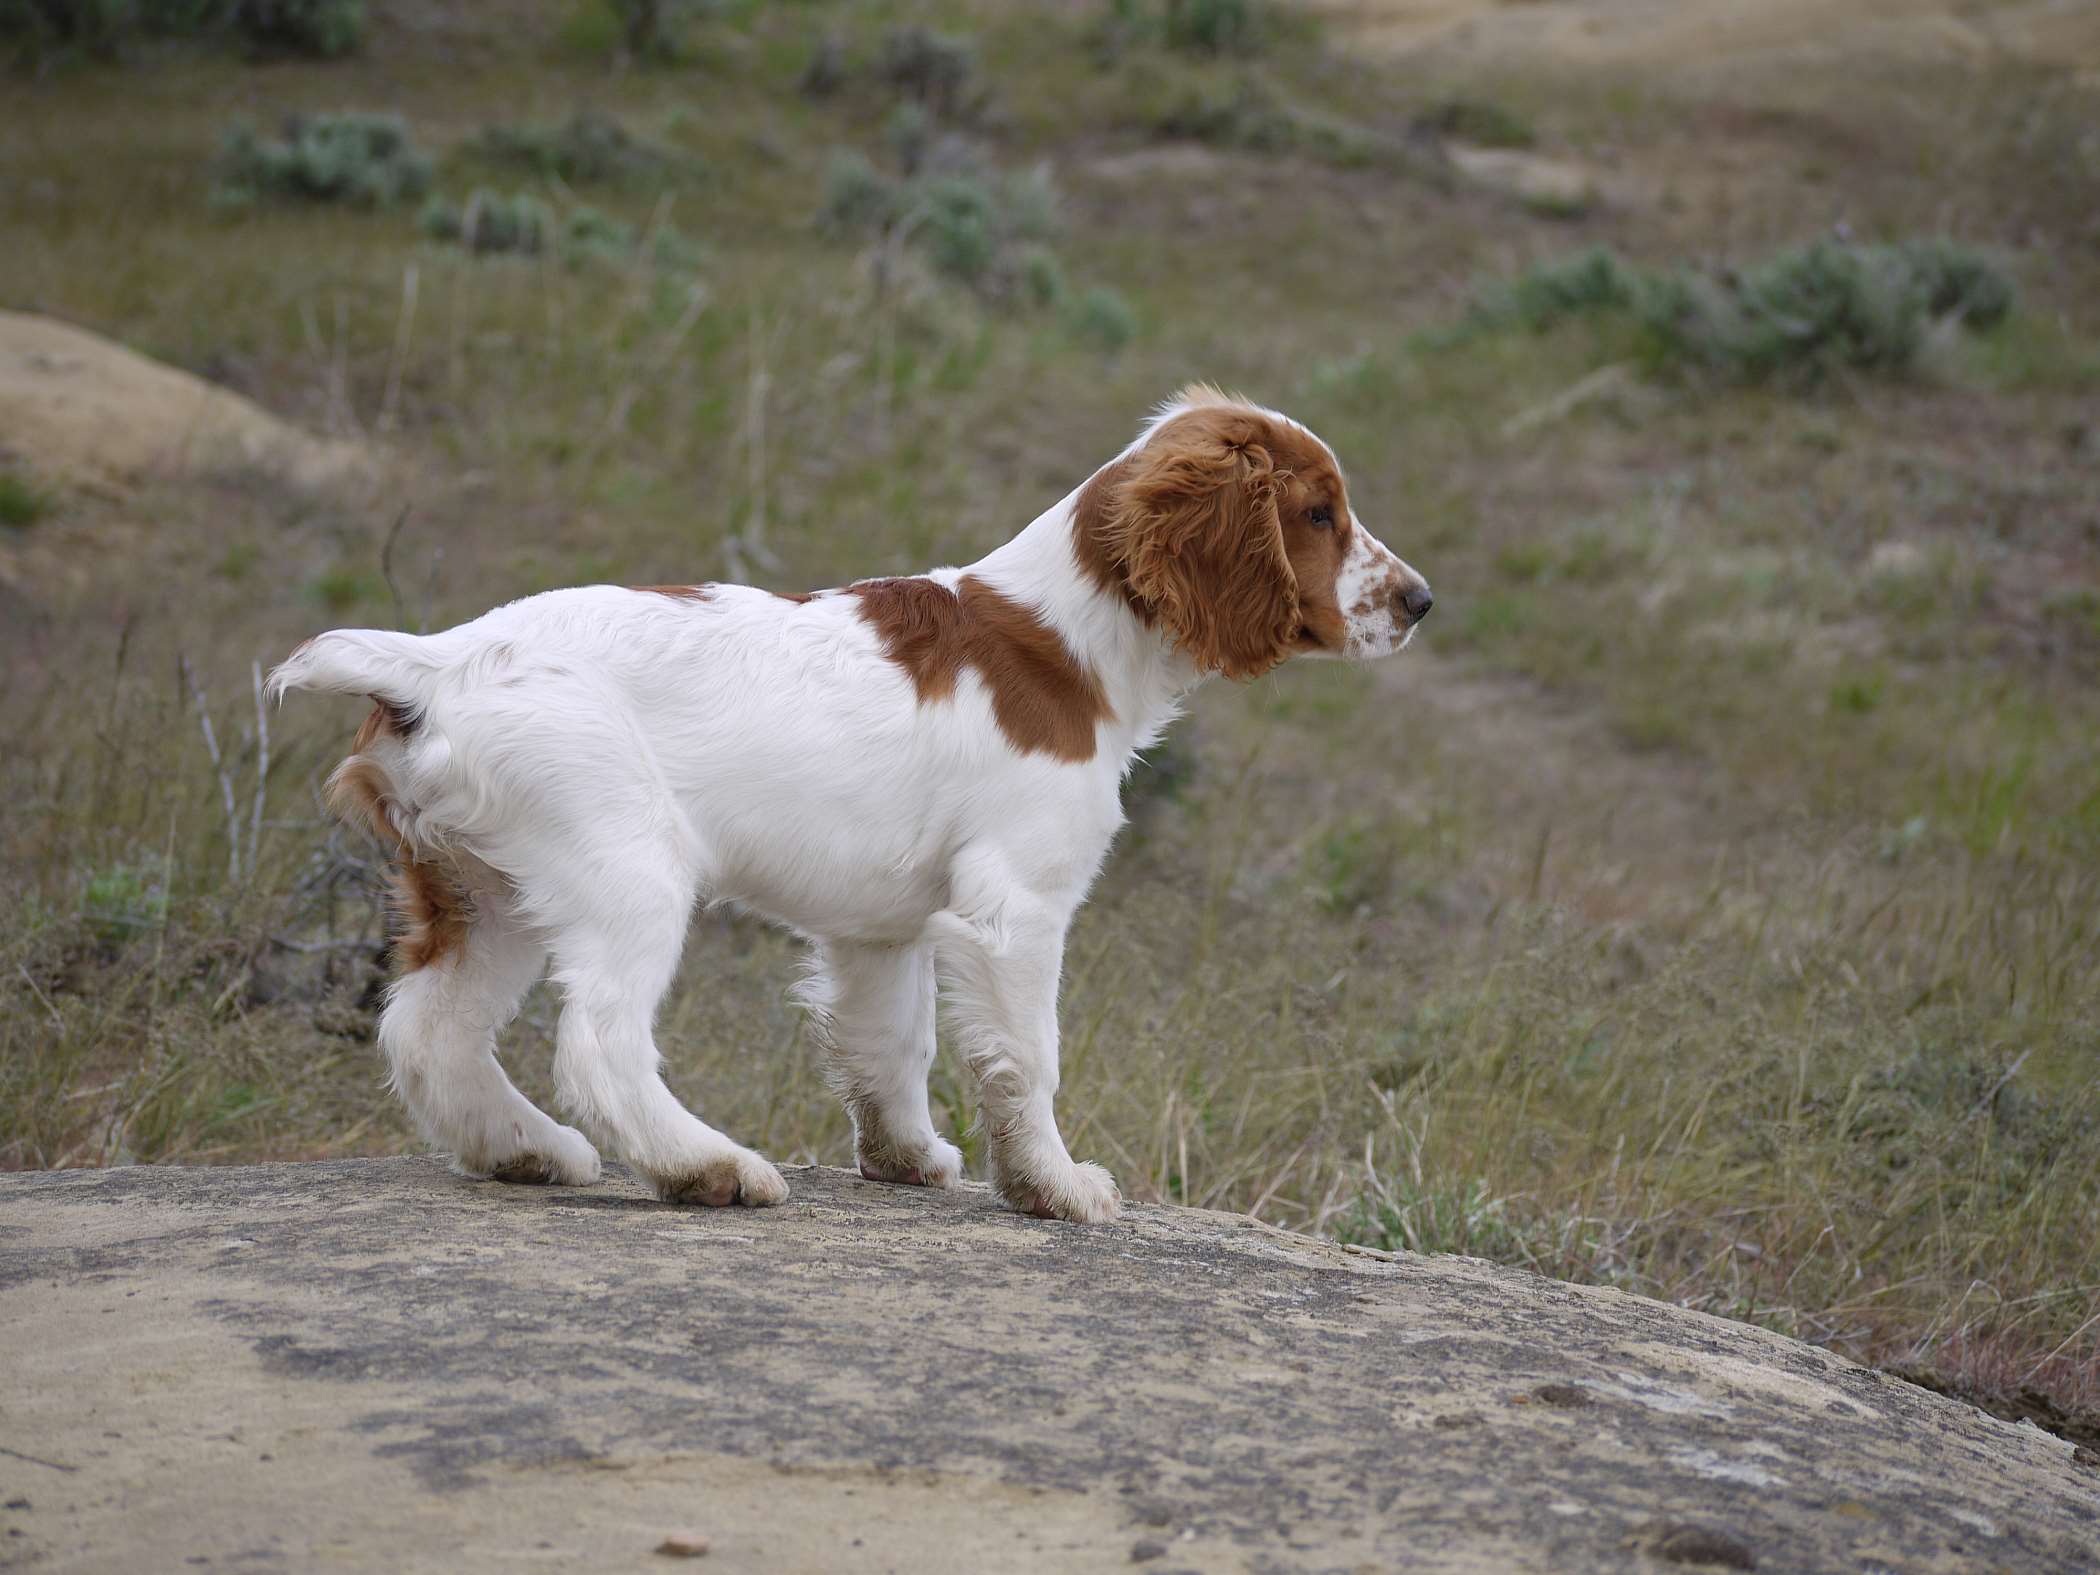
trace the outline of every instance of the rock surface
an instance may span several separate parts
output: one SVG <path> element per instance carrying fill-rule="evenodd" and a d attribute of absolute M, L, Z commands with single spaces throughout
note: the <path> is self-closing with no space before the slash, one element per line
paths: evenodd
<path fill-rule="evenodd" d="M 2081 1570 L 2100 1563 L 2100 1478 L 2063 1442 L 1768 1333 L 1605 1290 L 1573 1287 L 1463 1259 L 1372 1258 L 1220 1214 L 1137 1206 L 1113 1227 L 1071 1227 L 1018 1218 L 976 1186 L 939 1194 L 870 1184 L 837 1170 L 790 1170 L 791 1201 L 764 1213 L 662 1206 L 616 1172 L 589 1191 L 462 1181 L 429 1158 L 217 1170 L 135 1169 L 0 1177 L 0 1566 L 61 1570 L 661 1568 L 668 1539 L 704 1541 L 706 1568 L 726 1570 L 1624 1570 Z"/>

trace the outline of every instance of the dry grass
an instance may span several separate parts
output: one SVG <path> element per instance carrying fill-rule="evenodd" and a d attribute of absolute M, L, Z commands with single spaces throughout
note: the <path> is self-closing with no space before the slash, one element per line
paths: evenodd
<path fill-rule="evenodd" d="M 1440 608 L 1417 652 L 1377 670 L 1308 667 L 1202 696 L 1162 762 L 1132 779 L 1133 823 L 1074 935 L 1065 999 L 1067 1135 L 1139 1196 L 1197 1203 L 1421 1250 L 1466 1250 L 1748 1318 L 1973 1389 L 2092 1407 L 2099 1368 L 2100 1043 L 2100 434 L 2092 419 L 2094 282 L 2065 261 L 2100 202 L 2068 99 L 2046 75 L 1796 77 L 1686 101 L 1603 78 L 1457 84 L 1336 62 L 1295 32 L 1260 61 L 1269 78 L 1393 138 L 1456 90 L 1515 103 L 1549 149 L 1619 150 L 1650 199 L 1559 225 L 1401 171 L 1254 153 L 1159 151 L 1117 111 L 1132 60 L 1100 65 L 1086 18 L 1047 8 L 942 7 L 928 19 L 974 36 L 991 99 L 973 130 L 1008 168 L 1057 161 L 1073 270 L 1131 296 L 1144 331 L 1116 356 L 928 279 L 891 283 L 810 225 L 833 147 L 875 147 L 888 105 L 865 71 L 894 8 L 848 11 L 846 86 L 820 102 L 795 93 L 819 21 L 795 8 L 729 8 L 694 30 L 686 67 L 619 74 L 528 26 L 374 31 L 371 59 L 328 68 L 183 60 L 20 83 L 0 161 L 0 304 L 59 312 L 222 380 L 313 426 L 388 437 L 403 463 L 377 495 L 305 495 L 248 475 L 164 482 L 123 500 L 72 495 L 3 537 L 7 825 L 0 835 L 0 1165 L 226 1161 L 408 1148 L 368 1039 L 380 964 L 374 851 L 325 823 L 314 795 L 357 710 L 309 701 L 274 718 L 262 832 L 231 875 L 229 818 L 178 657 L 206 690 L 245 842 L 258 752 L 248 675 L 321 625 L 445 623 L 555 583 L 745 577 L 792 588 L 975 556 L 1110 454 L 1160 391 L 1201 373 L 1288 405 L 1336 441 L 1370 523 L 1435 579 Z M 1786 392 L 1612 382 L 1603 397 L 1555 401 L 1625 350 L 1596 324 L 1413 350 L 1487 281 L 1590 241 L 1650 263 L 1757 255 L 1841 220 L 1868 239 L 1941 232 L 2003 252 L 2023 289 L 2015 322 L 1897 384 Z M 673 222 L 703 249 L 696 269 L 468 258 L 420 244 L 407 215 L 208 210 L 209 163 L 224 117 L 353 108 L 403 113 L 457 197 L 478 175 L 470 140 L 497 121 L 558 122 L 587 103 L 676 158 L 591 199 L 637 230 Z M 849 1142 L 785 998 L 792 947 L 753 922 L 704 915 L 661 1025 L 674 1085 L 713 1121 L 785 1159 L 845 1160 Z M 554 1002 L 536 993 L 512 1037 L 520 1083 L 545 1097 Z M 936 1105 L 966 1134 L 972 1093 L 943 1060 Z"/>

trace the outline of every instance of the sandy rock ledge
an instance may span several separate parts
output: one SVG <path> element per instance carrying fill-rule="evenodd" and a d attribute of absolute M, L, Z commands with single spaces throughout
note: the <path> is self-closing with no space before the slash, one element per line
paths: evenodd
<path fill-rule="evenodd" d="M 2082 1570 L 2100 1565 L 2100 1478 L 2062 1442 L 1771 1334 L 1609 1291 L 1572 1287 L 1468 1260 L 1365 1257 L 1226 1215 L 1139 1206 L 1113 1227 L 1047 1225 L 1004 1212 L 980 1186 L 927 1194 L 820 1168 L 790 1171 L 791 1201 L 767 1212 L 661 1206 L 618 1172 L 588 1191 L 461 1181 L 432 1158 L 210 1170 L 146 1169 L 0 1176 L 0 1566 L 38 1570 L 670 1568 L 654 1550 L 672 1535 L 704 1538 L 707 1570 L 1557 1570 Z"/>

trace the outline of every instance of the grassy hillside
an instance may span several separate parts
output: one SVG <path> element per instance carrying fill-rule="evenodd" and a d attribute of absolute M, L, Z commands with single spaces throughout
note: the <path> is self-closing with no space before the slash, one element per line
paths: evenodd
<path fill-rule="evenodd" d="M 1231 1208 L 1380 1245 L 1475 1253 L 1750 1319 L 1979 1392 L 2076 1409 L 2100 1392 L 2100 156 L 2091 87 L 2007 60 L 1863 60 L 1687 80 L 1417 56 L 1375 61 L 1291 11 L 1244 35 L 1170 36 L 1162 5 L 723 3 L 692 14 L 669 59 L 630 59 L 614 12 L 591 7 L 375 5 L 360 53 L 319 63 L 144 39 L 110 60 L 57 48 L 8 83 L 0 169 L 0 305 L 76 321 L 395 458 L 383 486 L 310 493 L 253 472 L 81 491 L 25 453 L 0 457 L 0 792 L 0 1165 L 199 1162 L 390 1152 L 412 1146 L 369 1039 L 383 969 L 376 851 L 323 818 L 316 793 L 361 710 L 306 697 L 271 719 L 259 810 L 252 673 L 322 626 L 440 626 L 556 584 L 737 578 L 792 589 L 970 559 L 1006 537 L 1120 446 L 1152 401 L 1200 376 L 1292 410 L 1335 443 L 1366 521 L 1435 582 L 1439 610 L 1407 656 L 1369 670 L 1304 664 L 1243 688 L 1214 685 L 1127 788 L 1133 819 L 1074 935 L 1064 999 L 1066 1135 L 1136 1196 Z M 793 947 L 735 914 L 704 914 L 660 1028 L 675 1087 L 713 1122 L 781 1159 L 848 1160 L 851 1140 L 785 999 Z M 1967 246 L 2015 291 L 2005 317 L 1937 303 L 1903 327 L 1886 279 L 1828 343 L 1741 293 L 1770 258 L 1835 236 L 1845 251 L 1939 238 Z M 453 218 L 422 225 L 422 196 L 375 205 L 276 195 L 215 165 L 228 130 L 347 110 L 399 115 Z M 1588 298 L 1534 313 L 1561 260 L 1597 247 L 1640 276 L 1688 282 L 1704 317 Z M 1577 171 L 1574 195 L 1485 184 L 1463 138 Z M 511 1037 L 520 1085 L 545 1099 L 555 1002 L 536 992 Z M 474 252 L 459 240 L 501 206 L 540 249 Z M 944 1059 L 936 1103 L 967 1148 L 972 1093 Z M 1754 329 L 1776 360 L 1708 351 Z"/>

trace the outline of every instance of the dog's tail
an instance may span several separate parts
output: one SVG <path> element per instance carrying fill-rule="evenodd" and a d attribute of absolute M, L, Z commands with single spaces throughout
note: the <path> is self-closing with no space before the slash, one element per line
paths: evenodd
<path fill-rule="evenodd" d="M 265 691 L 273 703 L 292 689 L 366 695 L 411 715 L 424 709 L 439 675 L 449 665 L 439 653 L 436 639 L 387 630 L 349 629 L 327 632 L 305 642 L 269 675 Z"/>
<path fill-rule="evenodd" d="M 369 696 L 375 705 L 356 735 L 349 754 L 327 781 L 327 800 L 339 819 L 363 827 L 409 870 L 441 849 L 445 837 L 426 809 L 448 750 L 425 720 L 445 676 L 457 666 L 457 656 L 442 639 L 384 630 L 354 629 L 327 632 L 304 643 L 269 675 L 265 692 L 274 702 L 293 689 Z"/>

